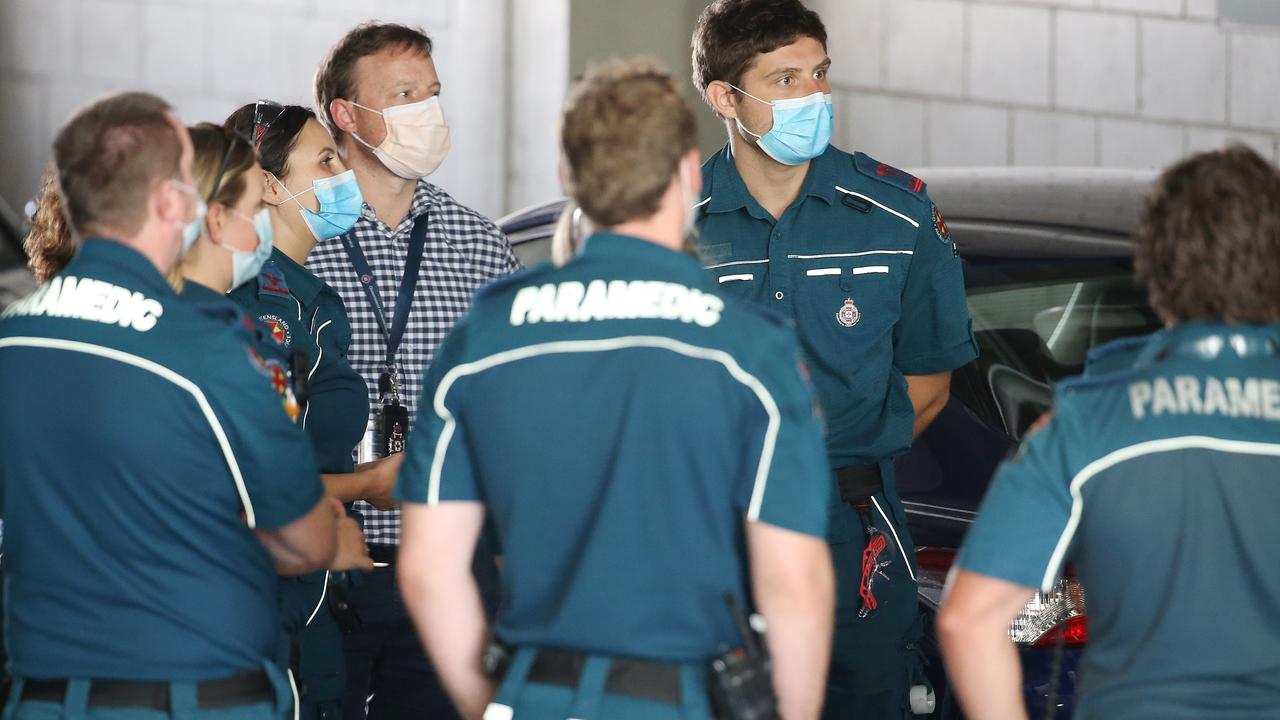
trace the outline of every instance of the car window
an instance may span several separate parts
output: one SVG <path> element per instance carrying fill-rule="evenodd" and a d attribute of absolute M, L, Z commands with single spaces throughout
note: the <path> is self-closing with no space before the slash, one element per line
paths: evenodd
<path fill-rule="evenodd" d="M 1054 382 L 1082 372 L 1089 349 L 1116 339 L 1154 332 L 1161 324 L 1149 306 L 1145 290 L 1136 285 L 1127 267 L 1120 274 L 1116 260 L 1090 267 L 1083 263 L 1073 276 L 1064 276 L 1060 265 L 1045 273 L 1038 273 L 1034 264 L 1005 269 L 1006 282 L 968 289 L 968 304 L 980 357 L 958 373 L 954 387 L 963 402 L 991 426 L 1018 438 L 1035 419 L 1051 406 Z"/>
<path fill-rule="evenodd" d="M 537 235 L 515 235 L 510 238 L 513 251 L 524 267 L 530 267 L 550 259 L 550 235 L 544 234 Z"/>

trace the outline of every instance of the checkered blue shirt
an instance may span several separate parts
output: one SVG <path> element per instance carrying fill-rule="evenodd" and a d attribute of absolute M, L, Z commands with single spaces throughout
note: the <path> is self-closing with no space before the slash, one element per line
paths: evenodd
<path fill-rule="evenodd" d="M 467 310 L 474 292 L 489 281 L 521 268 L 505 236 L 490 220 L 460 204 L 441 189 L 425 181 L 418 182 L 409 215 L 394 229 L 377 218 L 368 204 L 352 230 L 371 267 L 389 325 L 394 315 L 414 221 L 426 213 L 429 223 L 422 263 L 406 329 L 396 356 L 401 370 L 401 401 L 407 407 L 412 428 L 424 372 L 437 347 L 459 316 Z M 348 358 L 352 368 L 366 380 L 372 412 L 380 410 L 377 380 L 385 368 L 386 342 L 367 296 L 339 237 L 317 244 L 305 265 L 338 292 L 345 303 L 353 333 Z M 372 544 L 399 544 L 400 510 L 380 511 L 360 500 L 354 507 L 363 514 L 366 540 Z"/>

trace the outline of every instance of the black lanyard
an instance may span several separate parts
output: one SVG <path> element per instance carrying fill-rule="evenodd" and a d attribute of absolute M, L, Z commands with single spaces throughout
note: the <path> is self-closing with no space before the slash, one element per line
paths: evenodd
<path fill-rule="evenodd" d="M 389 326 L 387 322 L 384 305 L 377 287 L 373 271 L 365 255 L 356 240 L 354 230 L 339 237 L 356 272 L 359 281 L 369 301 L 387 346 L 386 364 L 388 371 L 398 375 L 396 355 L 406 328 L 424 251 L 429 218 L 426 213 L 415 219 L 411 235 L 407 259 L 396 301 L 395 314 Z"/>

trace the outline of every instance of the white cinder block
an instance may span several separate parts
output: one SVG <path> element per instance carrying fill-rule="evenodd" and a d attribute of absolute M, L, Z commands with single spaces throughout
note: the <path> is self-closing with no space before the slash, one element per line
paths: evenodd
<path fill-rule="evenodd" d="M 1235 33 L 1231 39 L 1230 123 L 1235 126 L 1251 127 L 1273 131 L 1280 130 L 1280 73 L 1280 36 L 1268 34 Z"/>
<path fill-rule="evenodd" d="M 886 5 L 884 42 L 888 42 L 888 85 L 890 89 L 954 96 L 962 95 L 963 33 L 963 4 L 938 0 L 894 0 Z"/>
<path fill-rule="evenodd" d="M 135 84 L 140 80 L 140 50 L 143 40 L 141 10 L 137 2 L 130 0 L 84 0 L 80 15 L 80 69 L 83 76 Z M 190 32 L 198 32 L 199 28 L 193 28 Z"/>
<path fill-rule="evenodd" d="M 1049 101 L 1049 79 L 1050 17 L 1048 9 L 1001 6 L 974 5 L 971 10 L 970 25 L 970 92 L 973 97 L 1019 103 L 1046 105 Z"/>
<path fill-rule="evenodd" d="M 1218 11 L 1217 0 L 1186 0 L 1186 13 L 1188 17 L 1206 19 L 1216 19 L 1218 15 Z"/>
<path fill-rule="evenodd" d="M 1146 116 L 1202 122 L 1223 122 L 1226 118 L 1226 34 L 1217 25 L 1196 21 L 1148 19 L 1142 21 L 1142 111 Z"/>
<path fill-rule="evenodd" d="M 1261 154 L 1264 158 L 1271 159 L 1276 149 L 1277 137 L 1274 135 L 1216 128 L 1192 128 L 1187 129 L 1187 153 L 1193 153 L 1218 149 L 1234 142 L 1241 142 L 1251 147 Z"/>
<path fill-rule="evenodd" d="M 144 8 L 144 38 L 141 47 L 143 55 L 143 81 L 149 87 L 159 89 L 172 88 L 185 90 L 200 89 L 205 86 L 206 36 L 204 30 L 206 15 L 200 7 L 149 3 Z"/>
<path fill-rule="evenodd" d="M 1013 164 L 1025 166 L 1092 166 L 1096 164 L 1096 120 L 1087 116 L 1020 110 L 1015 113 L 1014 132 Z"/>
<path fill-rule="evenodd" d="M 1095 0 L 1020 0 L 1021 4 L 1050 6 L 1061 8 L 1091 8 L 1095 7 Z"/>
<path fill-rule="evenodd" d="M 38 178 L 50 153 L 50 144 L 54 132 L 48 121 L 43 85 L 35 81 L 0 78 L 0 97 L 4 98 L 3 112 L 0 112 L 0 134 L 5 140 L 0 146 L 0 166 L 6 169 L 0 174 L 0 193 L 14 209 L 21 208 L 36 192 Z"/>
<path fill-rule="evenodd" d="M 842 149 L 864 152 L 882 161 L 900 167 L 925 165 L 924 141 L 925 104 L 921 101 L 867 93 L 851 93 L 851 116 L 845 120 L 850 145 Z"/>
<path fill-rule="evenodd" d="M 363 5 L 373 5 L 376 10 L 376 19 L 387 22 L 398 22 L 420 27 L 433 37 L 454 22 L 454 0 L 421 0 L 417 2 L 407 2 L 403 0 L 364 0 Z"/>
<path fill-rule="evenodd" d="M 130 87 L 120 83 L 88 79 L 77 79 L 69 81 L 53 83 L 48 90 L 48 120 L 49 124 L 48 141 L 45 149 L 48 150 L 54 135 L 70 118 L 73 113 L 85 105 L 109 93 L 120 91 Z M 164 93 L 160 93 L 161 97 L 171 101 Z M 0 117 L 7 113 L 0 111 Z"/>
<path fill-rule="evenodd" d="M 319 64 L 328 52 L 352 26 L 348 21 L 334 18 L 309 18 L 295 23 L 298 34 L 298 42 L 273 45 L 270 55 L 273 71 L 279 78 L 279 89 L 273 99 L 283 102 L 303 105 L 309 107 L 313 104 L 313 79 Z"/>
<path fill-rule="evenodd" d="M 935 101 L 930 107 L 929 130 L 929 152 L 925 163 L 933 167 L 974 166 L 1001 166 L 1009 164 L 1008 110 L 1004 109 Z"/>
<path fill-rule="evenodd" d="M 1101 120 L 1101 166 L 1106 167 L 1137 169 L 1162 169 L 1183 156 L 1182 130 L 1175 126 L 1138 121 L 1118 120 Z"/>
<path fill-rule="evenodd" d="M 809 6 L 821 15 L 828 34 L 828 51 L 833 63 L 830 78 L 833 84 L 843 86 L 879 87 L 881 78 L 881 54 L 883 38 L 883 25 L 882 4 L 877 0 L 818 0 Z"/>
<path fill-rule="evenodd" d="M 285 42 L 280 28 L 286 21 L 267 15 L 259 15 L 257 22 L 241 23 L 209 22 L 209 58 L 213 89 L 217 92 L 239 95 L 246 92 L 270 99 L 279 88 L 279 73 L 272 63 L 271 47 L 276 43 Z M 287 23 L 297 22 L 293 17 Z"/>
<path fill-rule="evenodd" d="M 0 4 L 0 69 L 4 69 L 42 75 L 53 74 L 65 76 L 79 73 L 79 47 L 76 40 L 79 23 L 78 6 L 73 8 L 69 0 L 3 0 Z"/>
<path fill-rule="evenodd" d="M 1116 15 L 1063 11 L 1057 16 L 1056 49 L 1056 103 L 1059 107 L 1131 114 L 1136 110 L 1136 44 L 1137 22 L 1133 18 Z"/>
<path fill-rule="evenodd" d="M 1180 15 L 1183 10 L 1183 0 L 1098 0 L 1098 6 L 1103 9 L 1172 15 Z"/>

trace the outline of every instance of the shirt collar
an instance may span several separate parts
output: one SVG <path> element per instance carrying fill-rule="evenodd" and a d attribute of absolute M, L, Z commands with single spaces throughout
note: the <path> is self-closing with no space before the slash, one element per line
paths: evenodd
<path fill-rule="evenodd" d="M 226 297 L 215 290 L 195 281 L 188 279 L 184 279 L 182 291 L 178 294 L 182 299 L 194 302 L 211 302 L 226 299 Z"/>
<path fill-rule="evenodd" d="M 1170 353 L 1205 360 L 1211 360 L 1225 354 L 1230 357 L 1247 357 L 1261 355 L 1280 355 L 1280 324 L 1252 325 L 1233 325 L 1221 322 L 1199 321 L 1187 321 L 1154 334 L 1136 362 L 1139 366 Z"/>
<path fill-rule="evenodd" d="M 164 297 L 177 297 L 176 293 L 166 279 L 146 257 L 136 250 L 119 241 L 98 237 L 91 237 L 85 239 L 73 262 L 65 272 L 74 275 L 84 264 L 110 267 L 133 281 L 126 284 L 131 289 L 141 291 L 149 291 Z"/>
<path fill-rule="evenodd" d="M 773 220 L 749 192 L 736 167 L 733 157 L 730 144 L 726 144 L 715 156 L 710 201 L 707 206 L 707 212 L 726 212 L 744 208 L 755 218 Z M 836 188 L 840 181 L 840 171 L 842 164 L 842 153 L 829 144 L 822 154 L 811 160 L 797 199 L 810 196 L 823 199 L 829 204 L 836 204 L 839 192 Z"/>
<path fill-rule="evenodd" d="M 273 248 L 270 259 L 283 274 L 285 283 L 291 293 L 303 304 L 307 306 L 311 306 L 324 287 L 324 283 L 315 275 L 291 259 L 277 248 Z"/>
<path fill-rule="evenodd" d="M 419 217 L 431 209 L 441 201 L 442 193 L 437 187 L 425 180 L 419 180 L 415 188 L 414 196 L 408 215 L 401 224 L 402 227 L 405 223 L 412 224 Z M 362 219 L 375 224 L 380 221 L 372 207 L 367 202 L 362 205 Z M 392 230 L 399 233 L 400 226 Z"/>
<path fill-rule="evenodd" d="M 585 258 L 597 258 L 612 262 L 625 263 L 629 266 L 637 265 L 663 268 L 676 275 L 689 275 L 692 284 L 703 284 L 710 277 L 693 256 L 664 247 L 654 242 L 637 237 L 604 231 L 592 233 L 585 241 L 579 255 Z"/>

